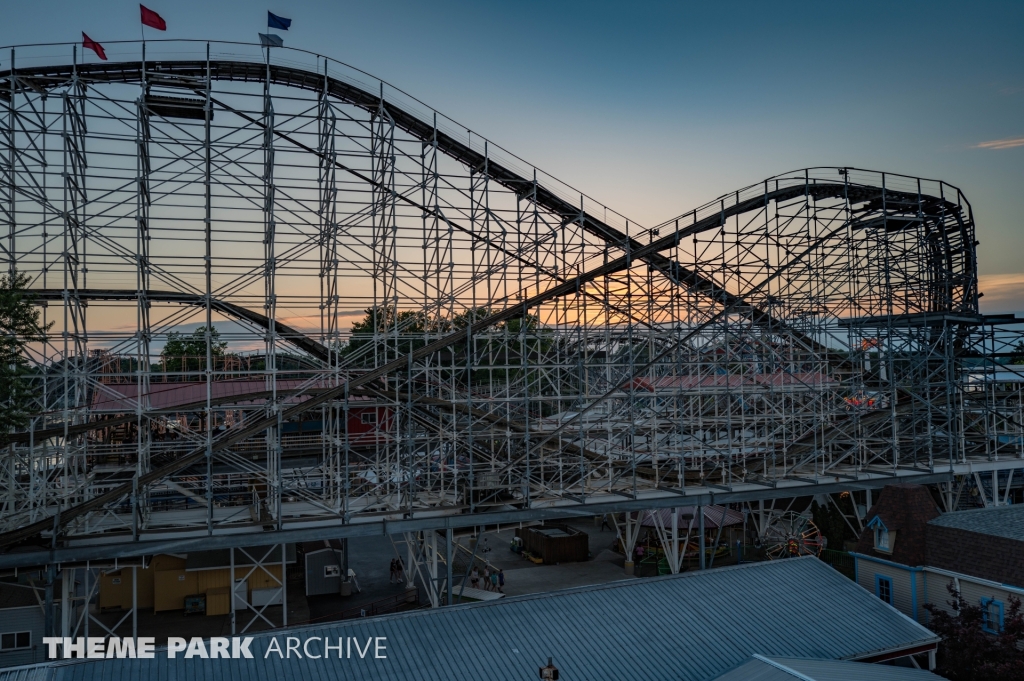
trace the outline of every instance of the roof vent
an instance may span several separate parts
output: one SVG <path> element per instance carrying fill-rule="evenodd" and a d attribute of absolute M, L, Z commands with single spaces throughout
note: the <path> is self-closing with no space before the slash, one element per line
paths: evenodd
<path fill-rule="evenodd" d="M 547 666 L 539 668 L 539 678 L 543 680 L 558 681 L 559 677 L 559 670 L 553 665 L 552 658 L 549 657 Z"/>

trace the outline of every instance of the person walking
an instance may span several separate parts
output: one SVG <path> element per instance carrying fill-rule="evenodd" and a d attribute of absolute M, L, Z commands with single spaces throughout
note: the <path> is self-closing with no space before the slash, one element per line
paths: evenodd
<path fill-rule="evenodd" d="M 400 584 L 404 582 L 404 566 L 402 561 L 400 557 L 396 559 L 396 574 L 398 583 Z"/>
<path fill-rule="evenodd" d="M 396 562 L 393 558 L 390 563 L 390 570 L 389 583 L 394 584 L 396 580 L 397 575 Z"/>
<path fill-rule="evenodd" d="M 491 573 L 490 578 L 491 585 L 490 590 L 493 592 L 499 592 L 499 587 L 498 583 L 499 581 L 499 575 L 498 571 L 496 571 Z"/>
<path fill-rule="evenodd" d="M 485 591 L 490 591 L 491 585 L 491 572 L 489 566 L 485 566 L 483 574 L 483 587 Z"/>
<path fill-rule="evenodd" d="M 497 577 L 498 583 L 498 590 L 500 593 L 504 593 L 503 589 L 505 582 L 505 578 L 504 574 L 503 569 L 499 569 Z"/>
<path fill-rule="evenodd" d="M 471 573 L 471 580 L 470 578 L 472 588 L 477 589 L 479 584 L 479 573 L 478 569 L 474 566 Z"/>

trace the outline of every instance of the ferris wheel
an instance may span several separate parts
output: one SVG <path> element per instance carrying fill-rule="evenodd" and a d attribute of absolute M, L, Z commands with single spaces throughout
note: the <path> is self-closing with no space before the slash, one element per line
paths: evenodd
<path fill-rule="evenodd" d="M 818 555 L 822 549 L 824 544 L 823 537 L 811 519 L 794 512 L 788 512 L 772 518 L 764 533 L 764 547 L 767 558 L 771 560 L 809 555 Z"/>

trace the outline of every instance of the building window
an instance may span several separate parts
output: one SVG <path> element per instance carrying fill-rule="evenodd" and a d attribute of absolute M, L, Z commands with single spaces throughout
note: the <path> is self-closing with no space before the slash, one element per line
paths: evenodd
<path fill-rule="evenodd" d="M 6 651 L 31 648 L 31 631 L 24 631 L 22 632 L 13 632 L 0 634 L 0 651 Z"/>
<path fill-rule="evenodd" d="M 878 575 L 875 576 L 876 589 L 876 595 L 882 600 L 888 604 L 893 606 L 893 587 L 891 578 Z"/>
<path fill-rule="evenodd" d="M 1003 602 L 990 598 L 981 598 L 982 622 L 982 626 L 983 630 L 989 633 L 996 634 L 1000 633 L 1003 629 L 1004 618 L 1003 613 Z"/>
<path fill-rule="evenodd" d="M 324 568 L 324 578 L 336 578 L 340 576 L 340 566 L 336 565 L 325 565 Z"/>
<path fill-rule="evenodd" d="M 365 412 L 361 414 L 361 423 L 366 424 L 375 424 L 377 421 L 377 414 L 374 412 Z"/>
<path fill-rule="evenodd" d="M 871 520 L 866 526 L 874 532 L 874 550 L 887 553 L 892 553 L 892 547 L 895 537 L 895 532 L 888 529 L 880 517 L 876 515 Z"/>

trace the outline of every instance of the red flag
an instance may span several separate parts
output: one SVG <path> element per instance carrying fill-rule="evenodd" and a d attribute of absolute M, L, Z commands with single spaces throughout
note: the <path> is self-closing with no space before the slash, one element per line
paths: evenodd
<path fill-rule="evenodd" d="M 162 31 L 166 30 L 166 22 L 159 14 L 151 10 L 140 4 L 141 14 L 141 21 L 143 25 Z"/>
<path fill-rule="evenodd" d="M 83 48 L 92 49 L 101 60 L 107 60 L 104 49 L 103 49 L 102 45 L 89 38 L 84 32 L 82 33 L 83 39 Z"/>

